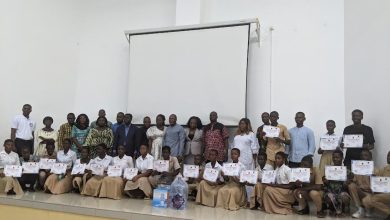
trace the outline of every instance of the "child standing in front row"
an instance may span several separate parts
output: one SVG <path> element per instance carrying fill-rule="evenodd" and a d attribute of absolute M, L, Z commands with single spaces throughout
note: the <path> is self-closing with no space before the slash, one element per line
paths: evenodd
<path fill-rule="evenodd" d="M 222 207 L 229 210 L 233 210 L 233 211 L 237 210 L 241 207 L 245 207 L 246 203 L 246 194 L 245 185 L 242 183 L 240 183 L 240 176 L 226 176 L 222 173 L 226 184 L 218 191 L 216 207 Z M 239 168 L 239 174 L 245 170 L 245 166 L 240 162 L 238 161 L 240 156 L 240 150 L 234 147 L 231 151 L 231 158 L 234 163 L 238 164 Z"/>
<path fill-rule="evenodd" d="M 322 155 L 321 156 L 319 167 L 322 177 L 323 175 L 324 177 L 325 167 L 328 166 L 332 165 L 332 150 L 322 150 L 319 146 L 318 150 L 318 154 Z M 334 120 L 328 120 L 326 123 L 326 125 L 327 133 L 322 136 L 322 138 L 337 137 L 339 138 L 338 146 L 340 145 L 341 137 L 337 136 L 334 131 L 336 127 L 336 124 Z"/>

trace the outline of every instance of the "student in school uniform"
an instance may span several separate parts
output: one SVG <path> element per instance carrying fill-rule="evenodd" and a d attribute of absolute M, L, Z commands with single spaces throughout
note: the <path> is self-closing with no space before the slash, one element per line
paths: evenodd
<path fill-rule="evenodd" d="M 327 166 L 331 166 L 332 164 L 332 150 L 322 150 L 319 146 L 318 150 L 318 154 L 322 155 L 321 156 L 319 167 L 322 177 L 325 173 L 325 167 Z M 322 138 L 337 137 L 337 136 L 340 138 L 338 147 L 340 145 L 341 139 L 342 138 L 337 135 L 336 135 L 334 131 L 336 127 L 336 124 L 334 120 L 328 120 L 326 123 L 326 125 L 327 133 L 322 136 Z"/>
<path fill-rule="evenodd" d="M 82 192 L 83 187 L 85 184 L 87 180 L 88 172 L 89 169 L 90 171 L 90 165 L 93 160 L 92 161 L 89 157 L 89 147 L 82 147 L 81 150 L 80 155 L 80 159 L 77 159 L 74 166 L 76 166 L 80 164 L 86 164 L 86 168 L 84 174 L 79 174 L 73 175 L 72 185 L 74 190 L 79 193 Z"/>
<path fill-rule="evenodd" d="M 22 195 L 23 191 L 17 179 L 17 178 L 5 176 L 4 171 L 5 166 L 8 165 L 20 165 L 18 154 L 12 151 L 14 148 L 14 143 L 15 142 L 10 139 L 6 139 L 4 143 L 4 150 L 0 152 L 0 193 L 5 193 L 9 195 Z"/>
<path fill-rule="evenodd" d="M 103 180 L 99 196 L 100 198 L 104 197 L 118 200 L 122 198 L 122 196 L 124 188 L 124 181 L 122 177 L 114 177 L 106 176 Z M 117 149 L 118 156 L 114 157 L 113 160 L 113 165 L 116 166 L 120 166 L 123 174 L 124 169 L 129 168 L 133 168 L 134 166 L 133 160 L 131 156 L 129 156 L 125 155 L 126 150 L 124 146 L 123 145 L 119 145 Z"/>
<path fill-rule="evenodd" d="M 55 147 L 54 142 L 50 141 L 51 142 L 46 143 L 46 153 L 45 155 L 41 157 L 37 157 L 38 159 L 37 158 L 38 162 L 41 158 L 46 159 L 55 159 L 57 158 L 57 154 L 55 151 Z M 44 185 L 47 178 L 50 174 L 50 170 L 45 170 L 41 169 L 39 172 L 38 183 L 38 188 L 42 190 L 44 189 Z"/>
<path fill-rule="evenodd" d="M 324 200 L 330 209 L 331 215 L 335 215 L 341 217 L 349 214 L 350 197 L 348 193 L 348 183 L 353 177 L 350 171 L 348 169 L 347 174 L 347 181 L 338 181 L 328 180 L 323 176 L 324 192 Z M 342 166 L 343 157 L 343 153 L 340 149 L 336 149 L 332 154 L 333 166 Z"/>
<path fill-rule="evenodd" d="M 222 171 L 222 175 L 225 181 L 225 185 L 218 191 L 216 207 L 220 207 L 225 209 L 234 211 L 246 206 L 246 194 L 245 185 L 242 183 L 240 183 L 240 177 L 234 176 L 225 176 Z M 241 162 L 238 161 L 240 156 L 240 150 L 234 147 L 231 151 L 231 155 L 232 163 L 237 163 L 240 168 L 239 173 L 247 169 L 245 167 Z"/>
<path fill-rule="evenodd" d="M 148 146 L 144 145 L 140 145 L 140 153 L 141 155 L 137 158 L 135 167 L 138 169 L 138 174 L 130 180 L 127 180 L 124 191 L 129 197 L 134 198 L 152 198 L 152 188 L 148 178 L 153 171 L 153 164 L 154 158 L 149 153 Z"/>
<path fill-rule="evenodd" d="M 208 159 L 211 161 L 205 165 L 205 169 L 210 168 L 218 170 L 219 174 L 219 175 L 216 182 L 211 182 L 204 179 L 200 182 L 198 189 L 196 200 L 196 203 L 211 207 L 215 207 L 217 202 L 217 197 L 219 189 L 223 186 L 224 180 L 221 174 L 222 168 L 222 167 L 217 161 L 218 155 L 218 151 L 214 149 L 209 149 Z M 202 176 L 203 178 L 203 173 Z"/>
<path fill-rule="evenodd" d="M 366 209 L 366 217 L 372 217 L 371 210 L 373 209 L 377 210 L 386 215 L 386 220 L 390 220 L 390 193 L 375 193 L 365 197 L 364 198 L 362 202 L 364 206 Z M 387 165 L 381 169 L 377 170 L 375 173 L 376 176 L 389 177 L 390 177 L 390 150 L 387 155 Z"/>
<path fill-rule="evenodd" d="M 58 151 L 57 143 L 58 137 L 58 132 L 52 128 L 53 121 L 53 117 L 47 116 L 43 119 L 43 124 L 46 126 L 43 128 L 38 130 L 36 135 L 37 139 L 37 146 L 35 150 L 34 155 L 38 156 L 39 157 L 43 157 L 46 153 L 46 147 L 45 147 L 48 143 L 49 142 L 53 142 L 55 146 L 55 151 Z"/>
<path fill-rule="evenodd" d="M 301 161 L 301 168 L 310 168 L 310 183 L 304 183 L 300 181 L 297 181 L 296 184 L 297 189 L 294 190 L 294 194 L 295 198 L 299 203 L 299 208 L 296 212 L 301 215 L 306 215 L 310 214 L 310 211 L 308 203 L 309 200 L 313 201 L 316 207 L 317 213 L 317 218 L 324 218 L 325 214 L 322 208 L 322 203 L 323 193 L 321 189 L 323 184 L 321 171 L 317 167 L 313 167 L 313 162 L 312 155 L 308 155 L 303 157 Z"/>
<path fill-rule="evenodd" d="M 188 186 L 189 197 L 195 200 L 196 198 L 197 193 L 200 181 L 201 181 L 201 175 L 204 169 L 204 165 L 205 167 L 203 160 L 204 160 L 202 155 L 195 155 L 194 158 L 194 165 L 200 166 L 199 167 L 199 177 L 197 178 L 188 178 L 187 182 Z"/>
<path fill-rule="evenodd" d="M 73 165 L 77 159 L 77 157 L 76 152 L 70 150 L 71 146 L 71 139 L 68 138 L 63 140 L 63 150 L 60 150 L 57 154 L 57 163 L 63 163 L 67 165 L 67 170 L 65 174 L 58 175 L 56 174 L 52 174 L 46 179 L 44 187 L 45 192 L 48 192 L 54 194 L 61 194 L 70 192 L 72 189 L 72 181 L 71 170 Z"/>
<path fill-rule="evenodd" d="M 26 191 L 34 192 L 35 191 L 34 187 L 36 183 L 38 178 L 38 174 L 22 174 L 22 176 L 18 178 L 18 180 L 23 190 L 28 190 Z M 36 158 L 31 155 L 30 148 L 31 147 L 26 146 L 22 146 L 22 150 L 21 152 L 22 156 L 19 158 L 20 164 L 23 164 L 25 162 L 37 162 Z"/>
<path fill-rule="evenodd" d="M 267 155 L 264 150 L 260 150 L 259 155 L 258 153 L 257 159 L 258 167 L 257 165 L 256 170 L 258 173 L 258 184 L 257 182 L 250 196 L 250 209 L 253 210 L 258 210 L 259 208 L 263 209 L 263 202 L 262 197 L 263 199 L 263 193 L 266 186 L 263 184 L 261 182 L 263 171 L 272 170 L 273 170 L 273 166 L 267 163 L 268 159 L 267 160 Z M 252 184 L 248 184 L 246 185 L 250 185 Z"/>
<path fill-rule="evenodd" d="M 90 165 L 95 164 L 102 165 L 104 168 L 104 172 L 103 176 L 93 175 L 91 170 L 88 171 L 87 179 L 88 177 L 88 179 L 85 184 L 81 193 L 82 195 L 98 197 L 100 192 L 100 191 L 103 180 L 103 179 L 107 174 L 107 169 L 110 164 L 111 166 L 113 160 L 111 156 L 107 155 L 107 146 L 105 143 L 101 143 L 96 146 L 96 152 L 97 156 Z"/>
<path fill-rule="evenodd" d="M 264 191 L 263 196 L 263 204 L 265 212 L 272 214 L 272 213 L 279 214 L 292 214 L 292 205 L 294 204 L 295 200 L 292 190 L 294 189 L 295 184 L 290 184 L 291 169 L 285 164 L 286 160 L 286 155 L 282 152 L 277 152 L 275 156 L 275 160 L 276 184 L 265 184 L 267 185 Z"/>
<path fill-rule="evenodd" d="M 161 173 L 155 170 L 152 173 L 150 177 L 149 175 L 149 181 L 154 189 L 155 188 L 160 184 L 169 185 L 173 182 L 173 181 L 176 176 L 180 173 L 181 168 L 177 158 L 169 155 L 171 155 L 171 148 L 167 146 L 162 147 L 162 154 L 163 160 L 169 161 L 169 170 L 170 171 Z"/>

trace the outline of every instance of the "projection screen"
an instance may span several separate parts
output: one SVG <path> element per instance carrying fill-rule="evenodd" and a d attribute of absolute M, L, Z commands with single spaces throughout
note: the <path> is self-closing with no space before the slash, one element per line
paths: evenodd
<path fill-rule="evenodd" d="M 237 125 L 239 120 L 246 115 L 246 95 L 249 34 L 250 36 L 250 23 L 215 27 L 183 29 L 177 29 L 162 31 L 148 31 L 138 32 L 128 34 L 130 46 L 130 57 L 128 85 L 128 112 L 133 114 L 133 123 L 140 124 L 144 116 L 150 116 L 153 124 L 158 114 L 164 114 L 168 120 L 169 114 L 176 114 L 178 124 L 185 124 L 191 116 L 199 116 L 204 124 L 209 123 L 209 113 L 215 110 L 218 114 L 218 121 L 229 126 Z"/>

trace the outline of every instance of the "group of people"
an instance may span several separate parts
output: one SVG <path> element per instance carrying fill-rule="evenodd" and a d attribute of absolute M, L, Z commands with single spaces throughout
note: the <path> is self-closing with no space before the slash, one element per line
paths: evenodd
<path fill-rule="evenodd" d="M 334 181 L 325 179 L 325 167 L 330 165 L 335 166 L 345 166 L 350 170 L 352 160 L 372 160 L 371 152 L 374 148 L 375 139 L 371 127 L 362 124 L 363 114 L 362 110 L 353 110 L 352 115 L 353 124 L 344 128 L 343 135 L 354 134 L 363 135 L 363 146 L 359 148 L 347 148 L 344 158 L 342 137 L 336 150 L 324 150 L 317 148 L 321 158 L 318 168 L 314 166 L 312 157 L 315 153 L 316 145 L 313 131 L 304 125 L 305 115 L 302 111 L 295 114 L 296 126 L 290 129 L 278 122 L 279 113 L 275 111 L 261 114 L 263 124 L 253 133 L 250 120 L 246 118 L 240 119 L 230 150 L 230 159 L 228 159 L 229 141 L 229 130 L 218 121 L 218 113 L 210 112 L 210 123 L 204 126 L 199 117 L 192 116 L 185 127 L 177 124 L 177 117 L 173 114 L 169 116 L 169 125 L 165 126 L 165 115 L 158 115 L 153 126 L 150 117 L 144 117 L 142 127 L 132 124 L 132 115 L 119 112 L 114 124 L 107 120 L 103 109 L 99 111 L 97 120 L 90 123 L 87 115 L 81 114 L 76 117 L 72 112 L 67 115 L 67 123 L 61 125 L 59 131 L 52 129 L 53 119 L 48 116 L 43 119 L 44 127 L 36 131 L 36 124 L 29 116 L 32 110 L 31 105 L 25 104 L 22 110 L 23 114 L 15 117 L 12 124 L 11 137 L 4 142 L 4 149 L 0 154 L 0 169 L 12 164 L 17 165 L 29 161 L 38 161 L 42 158 L 56 159 L 60 163 L 67 163 L 67 172 L 63 175 L 52 174 L 49 170 L 40 170 L 38 174 L 24 174 L 18 178 L 7 177 L 1 172 L 0 177 L 0 190 L 9 194 L 19 194 L 26 190 L 32 191 L 39 189 L 52 194 L 58 194 L 76 191 L 83 195 L 119 199 L 124 195 L 134 198 L 151 198 L 153 190 L 160 184 L 170 184 L 176 176 L 183 172 L 183 165 L 198 165 L 200 173 L 198 178 L 187 178 L 190 196 L 194 197 L 197 203 L 212 207 L 221 207 L 231 210 L 247 207 L 256 210 L 263 210 L 268 213 L 291 214 L 294 210 L 293 205 L 298 202 L 297 214 L 310 214 L 308 201 L 313 200 L 317 210 L 317 217 L 326 217 L 325 211 L 329 209 L 331 214 L 340 216 L 349 214 L 350 200 L 354 202 L 358 210 L 351 215 L 357 218 L 371 215 L 373 208 L 382 211 L 390 218 L 390 194 L 372 194 L 370 187 L 370 177 L 357 175 L 349 172 L 347 181 Z M 240 177 L 224 175 L 223 164 L 227 162 L 237 163 L 241 170 L 258 170 L 258 183 L 240 182 Z M 138 174 L 131 179 L 107 176 L 107 167 L 116 165 L 122 168 L 138 168 Z M 310 169 L 310 183 L 290 182 L 291 168 L 303 167 Z M 266 170 L 276 170 L 276 183 L 261 183 L 262 173 Z M 169 172 L 159 172 L 152 166 L 155 160 L 169 160 Z M 206 168 L 216 169 L 219 175 L 216 181 L 212 182 L 203 178 L 203 173 Z M 333 120 L 327 120 L 325 137 L 337 136 L 335 132 L 336 124 Z M 79 164 L 86 164 L 85 174 L 71 175 L 71 168 Z M 279 128 L 278 137 L 268 137 L 265 125 Z M 102 175 L 93 174 L 90 167 L 95 164 L 103 166 L 106 172 Z M 390 176 L 390 165 L 376 172 L 375 175 Z M 390 164 L 390 153 L 387 158 Z"/>

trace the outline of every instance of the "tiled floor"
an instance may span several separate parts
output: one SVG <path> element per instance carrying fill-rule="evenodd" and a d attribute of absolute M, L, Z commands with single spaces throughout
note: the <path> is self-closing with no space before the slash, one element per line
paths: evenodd
<path fill-rule="evenodd" d="M 125 198 L 121 200 L 102 199 L 98 198 L 80 196 L 80 195 L 72 193 L 60 195 L 52 195 L 39 192 L 32 193 L 27 192 L 22 196 L 12 196 L 0 195 L 0 204 L 28 207 L 63 212 L 67 212 L 84 215 L 98 216 L 110 218 L 129 219 L 135 219 L 139 220 L 146 219 L 201 219 L 205 220 L 218 219 L 228 220 L 232 219 L 245 220 L 256 219 L 275 220 L 284 219 L 289 220 L 293 219 L 302 220 L 317 219 L 315 215 L 305 216 L 294 215 L 292 216 L 274 215 L 266 214 L 260 211 L 254 211 L 246 209 L 242 209 L 238 211 L 230 211 L 219 208 L 211 208 L 197 205 L 191 201 L 186 210 L 178 210 L 157 208 L 151 207 L 151 200 L 137 200 Z M 350 218 L 342 218 L 345 219 L 352 219 Z M 329 216 L 327 219 L 331 219 Z"/>

